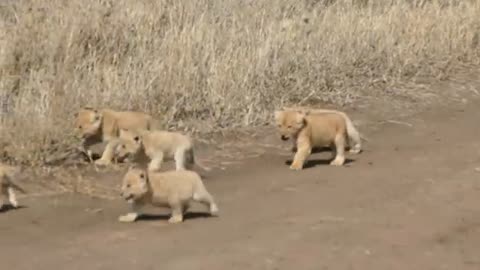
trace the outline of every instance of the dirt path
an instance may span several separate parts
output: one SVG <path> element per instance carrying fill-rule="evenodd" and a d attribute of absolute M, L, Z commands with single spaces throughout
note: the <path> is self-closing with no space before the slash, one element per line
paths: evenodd
<path fill-rule="evenodd" d="M 152 217 L 134 224 L 120 224 L 115 220 L 127 208 L 121 200 L 106 201 L 74 195 L 40 198 L 24 198 L 23 203 L 29 207 L 0 214 L 1 263 L 5 268 L 18 270 L 29 269 L 151 269 L 298 269 L 382 269 L 480 269 L 478 251 L 480 247 L 480 124 L 480 101 L 467 105 L 427 112 L 409 120 L 409 125 L 398 123 L 388 123 L 369 137 L 365 152 L 357 156 L 350 156 L 354 161 L 344 168 L 318 165 L 300 172 L 289 171 L 284 161 L 290 158 L 290 153 L 273 151 L 226 171 L 214 171 L 207 175 L 206 185 L 217 198 L 222 214 L 217 218 L 209 218 L 192 213 L 183 225 L 167 225 L 165 216 Z M 328 157 L 329 152 L 311 157 L 318 160 Z M 192 209 L 201 213 L 201 207 Z"/>

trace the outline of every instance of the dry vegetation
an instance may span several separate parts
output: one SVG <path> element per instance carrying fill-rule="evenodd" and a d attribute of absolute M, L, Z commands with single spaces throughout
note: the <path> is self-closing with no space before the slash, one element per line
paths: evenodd
<path fill-rule="evenodd" d="M 165 0 L 52 0 L 48 1 L 10 0 L 0 2 L 0 93 L 1 125 L 0 144 L 2 158 L 11 158 L 15 161 L 41 160 L 52 143 L 70 143 L 73 113 L 82 106 L 107 106 L 119 109 L 145 110 L 155 115 L 167 126 L 199 131 L 262 124 L 270 120 L 272 109 L 283 104 L 328 102 L 341 106 L 348 105 L 369 94 L 370 89 L 376 89 L 375 94 L 391 85 L 413 81 L 419 77 L 445 78 L 453 68 L 463 64 L 479 64 L 480 1 L 438 1 L 391 0 L 387 1 L 277 0 L 236 1 L 188 0 L 183 1 Z"/>

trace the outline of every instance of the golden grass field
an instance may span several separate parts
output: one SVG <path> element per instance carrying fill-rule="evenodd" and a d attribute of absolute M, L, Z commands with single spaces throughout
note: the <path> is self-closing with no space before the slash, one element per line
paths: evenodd
<path fill-rule="evenodd" d="M 9 0 L 0 2 L 0 100 L 1 126 L 0 135 L 1 159 L 16 162 L 29 162 L 43 159 L 48 148 L 72 144 L 73 114 L 84 105 L 146 111 L 153 114 L 168 127 L 194 132 L 207 132 L 221 128 L 262 125 L 271 121 L 273 109 L 285 105 L 331 104 L 341 107 L 347 107 L 368 96 L 393 95 L 385 89 L 395 85 L 412 84 L 419 78 L 445 79 L 457 67 L 480 64 L 480 1 L 439 1 L 393 0 L 389 1 L 319 0 L 196 1 L 150 0 L 53 0 L 49 1 Z M 414 99 L 417 92 L 408 92 Z"/>

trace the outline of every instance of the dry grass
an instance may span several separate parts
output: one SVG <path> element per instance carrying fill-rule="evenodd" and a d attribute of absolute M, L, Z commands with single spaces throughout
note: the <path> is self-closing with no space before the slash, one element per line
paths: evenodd
<path fill-rule="evenodd" d="M 480 4 L 477 0 L 413 1 L 279 0 L 235 1 L 187 0 L 183 1 L 163 0 L 53 0 L 49 1 L 11 0 L 0 2 L 0 108 L 2 124 L 0 138 L 5 153 L 0 153 L 17 161 L 41 160 L 54 142 L 69 143 L 72 115 L 80 107 L 86 105 L 148 111 L 162 120 L 166 127 L 186 128 L 199 131 L 262 124 L 269 121 L 273 109 L 284 104 L 310 104 L 326 102 L 341 106 L 348 105 L 370 93 L 364 89 L 381 89 L 419 77 L 444 77 L 459 64 L 479 62 Z"/>

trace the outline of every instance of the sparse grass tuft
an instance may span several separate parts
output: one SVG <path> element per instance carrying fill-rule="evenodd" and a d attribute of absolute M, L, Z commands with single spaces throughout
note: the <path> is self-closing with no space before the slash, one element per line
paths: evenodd
<path fill-rule="evenodd" d="M 54 0 L 48 1 L 18 0 L 0 2 L 0 104 L 1 120 L 0 141 L 3 151 L 0 158 L 13 158 L 16 162 L 41 160 L 55 144 L 70 144 L 73 113 L 84 105 L 148 111 L 169 127 L 187 128 L 191 131 L 208 131 L 219 128 L 255 125 L 269 121 L 273 109 L 284 104 L 332 103 L 340 106 L 352 104 L 364 96 L 373 95 L 368 89 L 385 89 L 389 86 L 423 77 L 445 78 L 459 64 L 479 64 L 480 4 L 478 0 L 417 0 L 378 1 L 326 0 L 286 0 L 228 1 L 190 0 L 181 1 L 161 0 Z"/>

